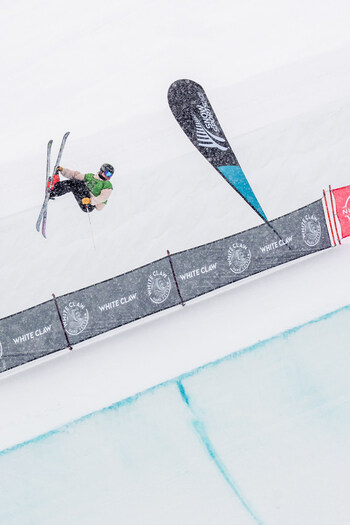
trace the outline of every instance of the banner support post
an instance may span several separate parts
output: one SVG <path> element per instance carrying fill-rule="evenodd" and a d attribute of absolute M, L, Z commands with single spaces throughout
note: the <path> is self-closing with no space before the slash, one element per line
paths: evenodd
<path fill-rule="evenodd" d="M 337 236 L 339 244 L 341 244 L 341 240 L 339 234 L 336 219 L 336 215 L 333 202 L 333 193 L 331 187 L 331 185 L 329 185 L 329 191 L 331 203 L 331 205 L 335 229 Z"/>
<path fill-rule="evenodd" d="M 167 253 L 169 260 L 170 265 L 174 279 L 176 286 L 177 290 L 181 303 L 182 306 L 185 306 L 185 302 L 183 300 L 178 283 L 174 269 L 170 253 L 169 249 L 168 251 L 167 249 Z"/>
<path fill-rule="evenodd" d="M 69 350 L 73 350 L 73 346 L 71 344 L 69 340 L 68 335 L 65 329 L 61 314 L 59 309 L 56 297 L 54 293 L 52 293 L 52 296 L 54 300 L 57 311 L 62 328 L 64 333 Z"/>
<path fill-rule="evenodd" d="M 324 189 L 323 188 L 324 203 L 325 203 L 330 229 L 331 232 L 334 245 L 335 247 L 337 244 L 335 238 L 335 237 L 331 220 L 331 215 L 330 217 L 329 209 L 327 201 L 326 193 Z"/>

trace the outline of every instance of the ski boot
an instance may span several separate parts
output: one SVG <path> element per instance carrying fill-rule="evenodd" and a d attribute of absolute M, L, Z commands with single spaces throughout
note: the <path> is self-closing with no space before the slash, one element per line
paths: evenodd
<path fill-rule="evenodd" d="M 56 183 L 60 181 L 60 178 L 58 173 L 57 173 L 52 177 L 54 178 L 50 181 L 48 183 L 47 189 L 51 192 L 53 189 Z"/>

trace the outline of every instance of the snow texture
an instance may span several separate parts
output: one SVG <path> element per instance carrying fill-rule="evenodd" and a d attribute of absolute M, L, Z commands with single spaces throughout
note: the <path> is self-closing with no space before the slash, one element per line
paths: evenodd
<path fill-rule="evenodd" d="M 350 523 L 350 508 L 348 502 L 347 478 L 350 466 L 349 442 L 350 434 L 350 390 L 348 376 L 349 359 L 347 327 L 350 321 L 350 308 L 346 307 L 316 321 L 289 331 L 170 381 L 0 454 L 0 523 L 12 524 L 105 523 L 151 524 L 158 523 L 249 524 Z"/>
<path fill-rule="evenodd" d="M 174 252 L 212 241 L 259 224 L 259 218 L 198 153 L 181 131 L 167 106 L 167 88 L 177 78 L 192 78 L 204 87 L 229 141 L 268 218 L 274 218 L 322 197 L 322 188 L 349 185 L 350 94 L 350 5 L 346 0 L 290 2 L 169 0 L 101 2 L 10 2 L 2 2 L 1 34 L 6 45 L 0 90 L 2 109 L 0 179 L 1 298 L 0 318 L 51 298 L 114 276 Z M 55 523 L 54 507 L 40 505 L 41 495 L 56 487 L 63 499 L 73 492 L 64 509 L 59 496 L 54 504 L 62 523 L 70 509 L 70 522 L 87 523 L 93 514 L 92 494 L 101 499 L 107 485 L 105 524 L 118 506 L 121 523 L 147 523 L 137 513 L 140 508 L 150 523 L 178 522 L 185 511 L 187 522 L 227 523 L 227 516 L 243 516 L 240 522 L 297 523 L 300 508 L 306 523 L 333 523 L 332 514 L 338 508 L 337 523 L 348 523 L 349 516 L 343 493 L 348 465 L 346 352 L 348 323 L 345 310 L 335 321 L 313 326 L 328 326 L 327 336 L 316 329 L 315 350 L 308 338 L 292 347 L 304 365 L 294 365 L 277 346 L 262 359 L 260 349 L 192 377 L 147 394 L 115 411 L 118 422 L 111 429 L 102 415 L 69 427 L 70 449 L 61 450 L 66 433 L 58 433 L 1 457 L 1 508 L 8 513 L 5 523 L 25 523 L 19 502 L 11 509 L 15 488 L 34 513 L 31 523 Z M 145 390 L 349 304 L 349 241 L 342 246 L 280 269 L 92 341 L 31 366 L 1 375 L 0 417 L 0 450 L 22 443 Z M 114 192 L 105 210 L 91 216 L 97 250 L 93 249 L 88 220 L 69 194 L 50 203 L 46 242 L 34 229 L 43 196 L 46 143 L 54 138 L 53 156 L 66 130 L 71 132 L 61 164 L 90 173 L 106 161 L 115 165 Z M 95 444 L 91 435 L 100 434 L 99 442 L 123 440 L 115 455 L 102 457 L 103 447 Z M 198 416 L 205 423 L 206 447 L 190 421 Z M 225 419 L 238 395 L 240 413 Z M 219 465 L 202 459 L 218 453 Z M 124 497 L 135 517 L 125 516 Z M 153 422 L 143 435 L 142 421 Z M 196 378 L 204 377 L 197 395 Z M 31 476 L 24 476 L 20 457 Z M 73 458 L 77 467 L 66 475 Z M 47 459 L 47 472 L 37 472 Z M 305 379 L 304 360 L 308 360 L 308 375 Z M 224 382 L 220 373 L 236 379 Z M 210 399 L 210 384 L 218 389 Z"/>

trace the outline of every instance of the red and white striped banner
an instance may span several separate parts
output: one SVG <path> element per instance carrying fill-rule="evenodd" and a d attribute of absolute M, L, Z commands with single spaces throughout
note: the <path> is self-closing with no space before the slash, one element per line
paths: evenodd
<path fill-rule="evenodd" d="M 342 237 L 343 238 L 350 236 L 350 186 L 346 186 L 344 187 L 331 190 L 331 194 L 334 198 L 336 210 L 336 217 L 339 221 L 341 229 Z"/>

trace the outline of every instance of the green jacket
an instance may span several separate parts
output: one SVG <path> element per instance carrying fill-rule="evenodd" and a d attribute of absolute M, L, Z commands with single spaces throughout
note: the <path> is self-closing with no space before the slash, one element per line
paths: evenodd
<path fill-rule="evenodd" d="M 109 180 L 102 180 L 97 176 L 91 173 L 83 174 L 81 172 L 67 169 L 68 168 L 63 168 L 61 173 L 65 177 L 71 179 L 75 179 L 84 181 L 89 190 L 91 197 L 91 204 L 95 206 L 98 211 L 102 210 L 107 203 L 107 201 L 111 194 L 113 190 L 113 186 Z"/>
<path fill-rule="evenodd" d="M 87 173 L 84 177 L 85 182 L 90 192 L 94 197 L 98 197 L 100 196 L 102 191 L 106 189 L 108 189 L 113 190 L 113 186 L 109 180 L 104 180 L 96 179 L 93 173 Z"/>

